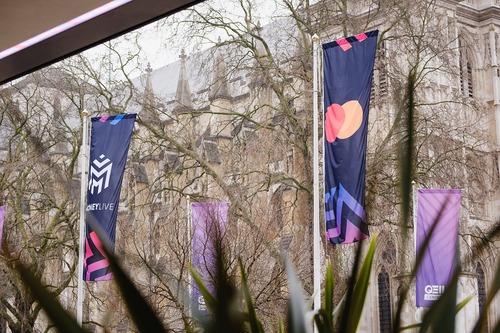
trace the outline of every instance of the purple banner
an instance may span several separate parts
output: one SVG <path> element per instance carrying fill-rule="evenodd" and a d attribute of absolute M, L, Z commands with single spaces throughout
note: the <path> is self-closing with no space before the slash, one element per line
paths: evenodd
<path fill-rule="evenodd" d="M 6 206 L 0 206 L 0 249 L 2 245 L 3 234 L 4 216 L 5 216 Z"/>
<path fill-rule="evenodd" d="M 365 178 L 367 131 L 370 95 L 374 62 L 376 52 L 378 32 L 375 30 L 323 44 L 324 78 L 324 196 L 326 231 L 327 239 L 334 244 L 348 244 L 367 238 L 369 234 L 365 210 Z"/>
<path fill-rule="evenodd" d="M 429 307 L 442 295 L 454 272 L 456 261 L 460 204 L 461 195 L 460 190 L 450 189 L 420 189 L 418 192 L 418 206 L 416 232 L 416 255 L 419 255 L 423 244 L 430 233 L 432 228 L 436 223 L 427 247 L 424 251 L 422 262 L 416 274 L 416 307 Z"/>
<path fill-rule="evenodd" d="M 130 142 L 135 120 L 137 114 L 121 114 L 116 116 L 96 117 L 91 119 L 92 125 L 90 148 L 90 159 L 88 177 L 87 208 L 86 245 L 84 263 L 84 274 L 83 279 L 87 281 L 98 281 L 112 279 L 112 274 L 109 268 L 109 262 L 103 250 L 103 245 L 93 228 L 98 227 L 107 237 L 106 241 L 109 249 L 114 251 L 116 224 L 120 191 Z M 89 221 L 95 223 L 90 226 Z"/>
<path fill-rule="evenodd" d="M 229 203 L 225 202 L 208 202 L 204 203 L 191 203 L 192 213 L 192 264 L 195 270 L 210 291 L 214 292 L 211 276 L 215 269 L 215 254 L 214 243 L 217 237 L 222 240 L 227 220 L 227 214 Z M 204 300 L 196 285 L 194 285 L 192 295 L 192 312 L 195 317 L 202 317 L 207 315 L 208 313 Z"/>

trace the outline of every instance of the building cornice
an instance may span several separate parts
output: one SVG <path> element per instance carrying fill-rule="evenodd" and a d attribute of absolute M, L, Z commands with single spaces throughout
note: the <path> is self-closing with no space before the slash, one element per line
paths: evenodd
<path fill-rule="evenodd" d="M 467 6 L 462 3 L 457 5 L 457 18 L 462 19 L 470 20 L 474 22 L 479 25 L 492 23 L 492 21 L 496 21 L 500 26 L 500 7 L 496 6 L 490 6 L 485 8 L 479 9 L 474 8 Z"/>

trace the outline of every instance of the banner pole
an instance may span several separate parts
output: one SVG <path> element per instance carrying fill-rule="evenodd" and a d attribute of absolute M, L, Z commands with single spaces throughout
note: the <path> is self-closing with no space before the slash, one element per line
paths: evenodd
<path fill-rule="evenodd" d="M 416 247 L 417 227 L 417 206 L 416 183 L 414 179 L 412 182 L 412 199 L 413 213 L 413 217 L 414 237 L 414 241 L 415 261 L 417 256 L 416 253 Z"/>
<path fill-rule="evenodd" d="M 85 168 L 87 159 L 86 153 L 87 147 L 88 125 L 88 120 L 87 118 L 88 114 L 87 110 L 83 110 L 82 113 L 83 121 L 81 157 L 81 181 L 80 204 L 79 241 L 78 273 L 77 280 L 77 322 L 80 327 L 82 327 L 83 290 L 83 267 L 84 253 L 85 231 L 85 202 L 86 178 L 85 176 L 86 172 Z"/>
<path fill-rule="evenodd" d="M 187 203 L 187 225 L 188 225 L 187 229 L 188 251 L 188 258 L 189 264 L 192 268 L 192 223 L 191 202 L 190 197 L 188 194 L 186 199 Z M 192 287 L 193 281 L 192 276 L 189 272 L 188 279 L 188 314 L 191 318 L 193 315 L 192 307 L 193 305 L 192 295 L 193 285 Z"/>
<path fill-rule="evenodd" d="M 412 184 L 412 195 L 413 217 L 414 239 L 414 252 L 415 254 L 414 259 L 416 263 L 417 253 L 416 239 L 417 237 L 417 208 L 418 203 L 417 188 L 417 184 L 414 179 L 411 184 Z M 416 323 L 422 323 L 422 308 L 420 307 L 416 307 L 415 314 L 415 319 Z"/>
<path fill-rule="evenodd" d="M 320 243 L 319 212 L 319 155 L 318 132 L 319 123 L 318 118 L 318 46 L 319 38 L 316 34 L 312 36 L 313 46 L 313 166 L 314 172 L 313 179 L 314 212 L 313 237 L 313 258 L 314 297 L 314 311 L 316 312 L 320 309 L 321 303 L 321 293 L 320 288 L 321 284 L 320 271 Z M 313 324 L 314 328 L 314 332 L 317 332 L 317 327 Z"/>

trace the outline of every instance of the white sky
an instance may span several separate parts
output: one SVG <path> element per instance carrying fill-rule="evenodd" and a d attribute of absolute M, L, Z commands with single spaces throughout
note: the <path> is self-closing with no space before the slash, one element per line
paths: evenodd
<path fill-rule="evenodd" d="M 143 60 L 150 63 L 153 69 L 159 68 L 178 59 L 182 46 L 185 41 L 180 38 L 167 42 L 166 36 L 172 35 L 172 31 L 168 31 L 168 24 L 164 24 L 164 20 L 170 20 L 167 18 L 162 21 L 152 23 L 138 30 L 141 34 L 140 45 L 143 49 L 141 56 Z M 253 15 L 263 26 L 271 20 L 277 15 L 277 8 L 279 1 L 251 0 L 254 13 Z M 223 8 L 233 15 L 236 20 L 238 13 L 241 13 L 239 0 L 209 0 L 196 6 L 200 8 L 212 3 L 214 8 Z M 107 53 L 106 47 L 98 46 L 90 50 L 85 54 L 98 54 Z M 217 40 L 218 36 L 224 39 L 222 32 L 215 32 L 212 40 Z M 186 14 L 184 10 L 175 14 L 175 17 L 180 18 Z M 191 52 L 189 45 L 186 49 L 187 53 Z M 207 45 L 202 48 L 207 48 L 213 45 Z"/>

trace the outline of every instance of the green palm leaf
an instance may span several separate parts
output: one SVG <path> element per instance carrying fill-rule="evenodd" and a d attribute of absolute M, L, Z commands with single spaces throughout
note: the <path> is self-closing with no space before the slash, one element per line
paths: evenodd
<path fill-rule="evenodd" d="M 60 332 L 77 333 L 81 333 L 86 332 L 77 323 L 76 319 L 65 310 L 64 309 L 54 295 L 51 294 L 42 284 L 39 278 L 28 268 L 20 262 L 16 263 L 16 268 L 23 282 L 29 289 L 34 296 L 39 302 L 54 325 Z"/>
<path fill-rule="evenodd" d="M 371 272 L 372 265 L 376 247 L 377 236 L 373 235 L 364 261 L 354 287 L 348 309 L 348 314 L 346 330 L 347 333 L 356 332 L 363 310 Z"/>
<path fill-rule="evenodd" d="M 241 259 L 238 260 L 241 274 L 241 278 L 242 290 L 248 313 L 248 319 L 250 326 L 250 332 L 255 333 L 264 333 L 263 327 L 260 321 L 258 320 L 251 296 L 249 291 L 249 287 L 248 287 L 246 274 Z"/>

